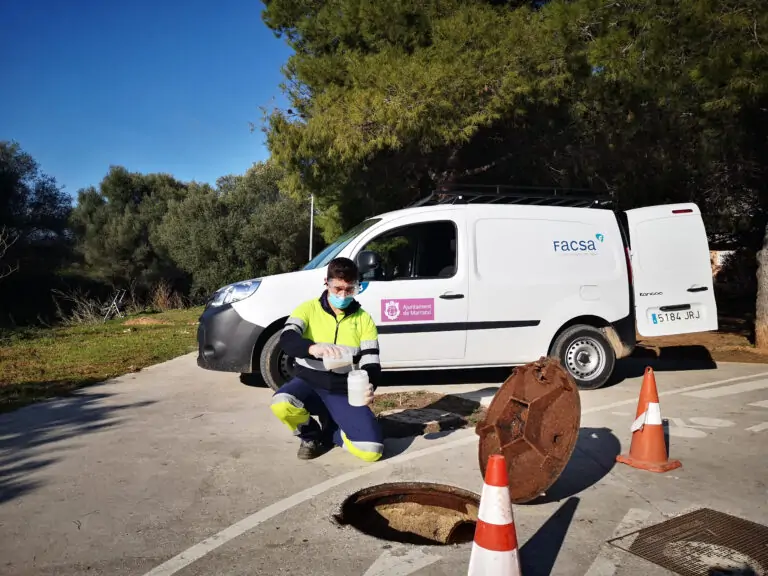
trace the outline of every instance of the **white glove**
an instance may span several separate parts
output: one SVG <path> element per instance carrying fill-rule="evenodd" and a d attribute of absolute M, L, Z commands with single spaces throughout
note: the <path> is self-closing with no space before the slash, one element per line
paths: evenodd
<path fill-rule="evenodd" d="M 342 357 L 342 348 L 333 344 L 319 343 L 309 347 L 309 353 L 316 358 L 328 357 L 337 359 Z"/>

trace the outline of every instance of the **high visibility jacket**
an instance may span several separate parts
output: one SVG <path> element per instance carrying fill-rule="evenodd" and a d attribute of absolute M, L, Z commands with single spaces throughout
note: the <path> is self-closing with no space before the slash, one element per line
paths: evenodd
<path fill-rule="evenodd" d="M 326 290 L 320 298 L 304 302 L 295 309 L 287 320 L 281 335 L 280 344 L 284 351 L 295 358 L 299 368 L 297 375 L 311 384 L 332 391 L 347 392 L 347 374 L 353 367 L 347 367 L 331 371 L 326 370 L 323 361 L 314 357 L 309 354 L 309 347 L 316 343 L 329 343 L 352 348 L 354 362 L 369 373 L 369 380 L 376 388 L 381 370 L 379 353 L 378 332 L 372 317 L 364 310 L 358 302 L 354 301 L 337 317 L 329 304 Z"/>

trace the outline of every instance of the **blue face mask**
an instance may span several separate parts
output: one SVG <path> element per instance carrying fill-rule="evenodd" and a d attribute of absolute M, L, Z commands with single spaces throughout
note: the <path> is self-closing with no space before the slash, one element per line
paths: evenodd
<path fill-rule="evenodd" d="M 329 303 L 333 306 L 339 309 L 344 309 L 350 305 L 354 298 L 354 296 L 349 296 L 341 297 L 333 294 L 329 294 L 328 297 Z"/>

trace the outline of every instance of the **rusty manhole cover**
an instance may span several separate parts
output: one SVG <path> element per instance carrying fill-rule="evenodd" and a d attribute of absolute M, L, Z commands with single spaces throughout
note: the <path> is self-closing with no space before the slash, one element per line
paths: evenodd
<path fill-rule="evenodd" d="M 703 508 L 608 541 L 614 546 L 683 576 L 723 576 L 727 575 L 768 576 L 768 527 L 710 509 Z"/>
<path fill-rule="evenodd" d="M 344 500 L 338 513 L 334 515 L 335 522 L 341 526 L 350 526 L 367 535 L 394 542 L 422 545 L 447 545 L 465 543 L 473 541 L 480 500 L 479 495 L 463 489 L 443 484 L 417 482 L 386 483 L 369 487 L 353 494 Z"/>
<path fill-rule="evenodd" d="M 479 456 L 480 469 L 484 478 L 489 457 L 494 454 L 503 454 L 507 462 L 511 498 L 514 503 L 523 503 L 534 499 L 546 491 L 562 473 L 575 447 L 580 425 L 580 400 L 578 387 L 555 358 L 543 358 L 536 362 L 517 368 L 498 390 L 487 411 L 485 419 L 477 424 L 476 431 L 480 437 Z"/>

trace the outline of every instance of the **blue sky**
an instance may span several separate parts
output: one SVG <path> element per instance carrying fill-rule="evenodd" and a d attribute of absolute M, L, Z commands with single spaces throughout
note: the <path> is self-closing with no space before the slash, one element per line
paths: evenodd
<path fill-rule="evenodd" d="M 284 80 L 280 71 L 291 50 L 264 25 L 259 15 L 264 5 L 258 0 L 134 0 L 127 2 L 104 0 L 5 0 L 0 3 L 0 51 L 3 73 L 3 87 L 0 91 L 0 140 L 15 140 L 39 162 L 42 171 L 54 177 L 74 197 L 79 188 L 98 184 L 113 163 L 136 172 L 168 172 L 180 179 L 214 183 L 220 175 L 244 172 L 252 163 L 268 156 L 261 131 L 249 131 L 249 122 L 260 123 L 260 106 L 286 105 L 278 84 Z"/>

